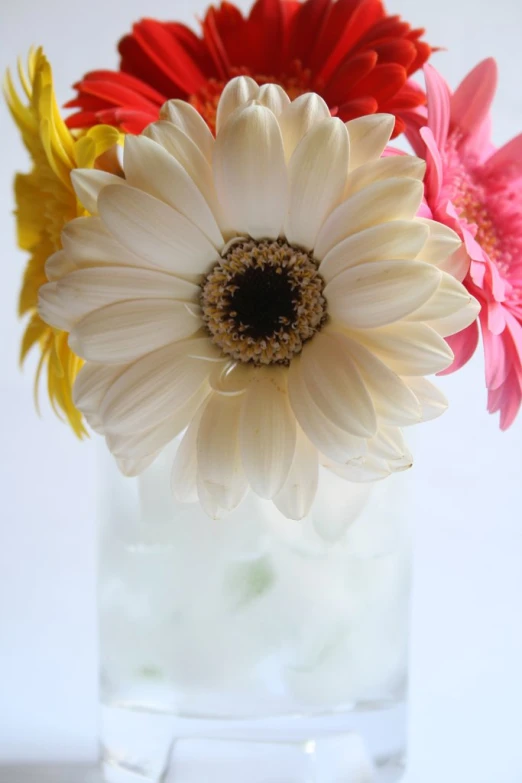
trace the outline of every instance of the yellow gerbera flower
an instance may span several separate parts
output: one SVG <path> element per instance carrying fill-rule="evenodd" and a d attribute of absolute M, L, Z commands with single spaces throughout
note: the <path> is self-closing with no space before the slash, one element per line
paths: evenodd
<path fill-rule="evenodd" d="M 69 349 L 67 333 L 50 327 L 42 321 L 37 312 L 38 293 L 41 286 L 47 282 L 46 261 L 61 248 L 61 230 L 68 221 L 88 213 L 78 201 L 71 184 L 71 171 L 76 168 L 101 168 L 114 171 L 117 166 L 114 146 L 122 139 L 119 131 L 110 126 L 97 126 L 80 136 L 72 133 L 65 124 L 60 114 L 53 87 L 52 69 L 41 48 L 29 51 L 28 74 L 20 64 L 18 72 L 25 98 L 19 96 L 8 71 L 5 83 L 5 94 L 9 108 L 32 160 L 32 170 L 26 174 L 16 174 L 15 183 L 17 233 L 19 246 L 30 253 L 23 280 L 19 303 L 19 316 L 29 315 L 21 346 L 21 363 L 33 346 L 39 345 L 41 353 L 35 380 L 35 394 L 38 389 L 42 369 L 47 366 L 48 391 L 52 406 L 59 416 L 63 413 L 79 437 L 85 434 L 82 417 L 72 402 L 72 385 L 83 362 Z"/>

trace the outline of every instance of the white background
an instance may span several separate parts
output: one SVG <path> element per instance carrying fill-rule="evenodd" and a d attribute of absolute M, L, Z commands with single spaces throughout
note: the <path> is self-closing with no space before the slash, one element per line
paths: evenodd
<path fill-rule="evenodd" d="M 451 410 L 440 420 L 425 426 L 417 448 L 415 474 L 417 542 L 411 701 L 411 763 L 409 779 L 412 783 L 522 783 L 522 706 L 522 416 L 508 433 L 500 434 L 496 420 L 486 414 L 481 354 L 459 374 L 439 381 L 451 400 Z M 0 763 L 93 760 L 96 754 L 95 540 L 94 457 L 92 443 L 79 444 L 68 429 L 55 420 L 42 395 L 42 419 L 37 419 L 32 400 L 33 362 L 20 374 L 16 362 L 22 328 L 14 314 L 25 256 L 15 247 L 11 180 L 15 170 L 26 170 L 29 162 L 2 105 L 0 143 L 0 518 Z M 44 44 L 53 65 L 60 102 L 72 96 L 68 84 L 92 68 L 116 66 L 115 41 L 142 15 L 191 20 L 204 6 L 187 0 L 128 0 L 120 5 L 102 0 L 83 2 L 16 0 L 2 6 L 0 69 L 12 64 L 32 44 Z M 448 48 L 432 60 L 454 86 L 478 60 L 493 54 L 499 62 L 501 79 L 494 111 L 494 142 L 503 143 L 522 129 L 522 3 L 518 0 L 394 0 L 389 9 L 428 29 L 428 41 Z M 7 776 L 0 771 L 0 783 L 13 783 Z"/>

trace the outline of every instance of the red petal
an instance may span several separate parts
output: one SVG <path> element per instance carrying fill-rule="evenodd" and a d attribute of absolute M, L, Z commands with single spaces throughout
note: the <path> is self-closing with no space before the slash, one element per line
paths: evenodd
<path fill-rule="evenodd" d="M 331 7 L 333 0 L 306 0 L 300 7 L 291 21 L 288 49 L 288 57 L 290 61 L 299 60 L 307 67 L 311 52 Z"/>
<path fill-rule="evenodd" d="M 396 64 L 385 64 L 376 66 L 369 75 L 356 85 L 352 91 L 353 97 L 364 97 L 367 95 L 375 96 L 380 105 L 397 93 L 405 84 L 407 77 L 405 69 L 401 66 Z"/>
<path fill-rule="evenodd" d="M 392 99 L 393 105 L 397 110 L 411 110 L 423 105 L 426 103 L 426 95 L 422 88 L 416 83 L 408 80 L 404 85 L 396 94 Z M 425 126 L 426 121 L 422 122 Z"/>
<path fill-rule="evenodd" d="M 199 37 L 189 28 L 183 24 L 175 22 L 170 22 L 165 24 L 166 29 L 179 41 L 183 48 L 206 76 L 211 78 L 219 76 L 213 60 L 204 40 Z"/>
<path fill-rule="evenodd" d="M 404 132 L 406 127 L 405 121 L 399 116 L 395 116 L 395 124 L 394 129 L 392 133 L 391 138 L 395 138 Z"/>
<path fill-rule="evenodd" d="M 417 58 L 417 51 L 415 46 L 412 42 L 405 39 L 394 39 L 383 42 L 372 47 L 378 56 L 379 64 L 396 62 L 408 70 L 409 66 Z"/>
<path fill-rule="evenodd" d="M 380 0 L 358 0 L 354 6 L 354 0 L 338 0 L 332 7 L 326 23 L 318 38 L 311 62 L 311 67 L 319 71 L 318 77 L 324 81 L 328 81 L 339 66 L 347 57 L 352 55 L 354 45 L 358 43 L 363 35 L 383 14 L 383 8 Z"/>
<path fill-rule="evenodd" d="M 328 84 L 324 88 L 323 96 L 329 105 L 337 105 L 341 103 L 346 102 L 353 93 L 354 86 L 370 73 L 376 65 L 377 61 L 377 56 L 375 52 L 369 51 L 359 54 L 343 63 L 336 71 Z"/>
<path fill-rule="evenodd" d="M 143 81 L 168 98 L 188 98 L 186 90 L 180 89 L 163 70 L 152 61 L 132 34 L 122 38 L 118 46 L 121 57 L 120 70 Z"/>
<path fill-rule="evenodd" d="M 205 20 L 202 24 L 207 46 L 214 52 L 214 62 L 218 58 L 220 65 L 223 65 L 222 57 L 219 53 L 220 45 L 216 45 L 215 39 L 217 35 L 226 54 L 225 62 L 230 66 L 245 66 L 248 60 L 247 23 L 240 10 L 234 5 L 224 1 L 220 6 L 212 8 L 213 21 L 211 26 L 205 27 Z"/>
<path fill-rule="evenodd" d="M 164 95 L 160 93 L 141 80 L 121 71 L 99 70 L 86 73 L 82 81 L 78 85 L 74 85 L 75 89 L 80 89 L 83 82 L 88 81 L 110 81 L 132 90 L 149 99 L 154 103 L 164 103 L 166 99 Z"/>
<path fill-rule="evenodd" d="M 162 103 L 154 103 L 148 100 L 135 91 L 110 81 L 86 80 L 78 86 L 81 93 L 99 98 L 113 106 L 124 107 L 129 107 L 136 110 L 151 113 L 157 112 Z"/>
<path fill-rule="evenodd" d="M 425 28 L 415 28 L 410 30 L 407 36 L 409 40 L 413 41 L 417 41 L 425 32 Z"/>
<path fill-rule="evenodd" d="M 114 103 L 107 101 L 105 101 L 100 98 L 86 94 L 80 90 L 79 94 L 76 98 L 71 100 L 64 104 L 64 108 L 75 108 L 79 107 L 83 110 L 94 112 L 103 109 L 114 108 Z"/>
<path fill-rule="evenodd" d="M 72 115 L 65 120 L 67 127 L 71 129 L 86 128 L 99 124 L 96 113 L 91 111 L 81 111 Z"/>
<path fill-rule="evenodd" d="M 408 71 L 408 75 L 412 74 L 419 69 L 426 63 L 430 56 L 433 50 L 426 42 L 416 41 L 415 44 L 417 52 L 416 57 L 410 65 Z"/>
<path fill-rule="evenodd" d="M 150 60 L 165 73 L 174 85 L 190 94 L 197 92 L 206 83 L 206 77 L 181 44 L 161 23 L 151 19 L 144 19 L 134 27 L 134 37 Z"/>
<path fill-rule="evenodd" d="M 208 10 L 202 23 L 203 37 L 217 73 L 220 80 L 226 80 L 230 72 L 230 64 L 227 52 L 220 35 L 216 19 L 216 9 L 211 6 Z"/>
<path fill-rule="evenodd" d="M 267 76 L 279 74 L 282 69 L 282 61 L 284 36 L 282 0 L 257 0 L 253 6 L 247 21 L 248 27 L 248 39 L 250 47 L 249 64 L 254 73 L 262 74 Z"/>
<path fill-rule="evenodd" d="M 378 103 L 373 97 L 369 96 L 368 97 L 355 99 L 341 105 L 338 110 L 337 116 L 345 122 L 355 118 L 377 112 L 378 108 Z"/>
<path fill-rule="evenodd" d="M 365 46 L 391 38 L 393 39 L 406 37 L 410 30 L 409 24 L 401 20 L 400 16 L 396 15 L 383 18 L 372 26 L 368 31 L 365 36 L 358 41 L 358 47 Z"/>
<path fill-rule="evenodd" d="M 120 128 L 127 133 L 138 134 L 142 132 L 146 126 L 158 119 L 158 112 L 154 113 L 155 114 L 117 108 L 109 110 L 98 112 L 97 117 L 98 122 L 114 125 Z"/>

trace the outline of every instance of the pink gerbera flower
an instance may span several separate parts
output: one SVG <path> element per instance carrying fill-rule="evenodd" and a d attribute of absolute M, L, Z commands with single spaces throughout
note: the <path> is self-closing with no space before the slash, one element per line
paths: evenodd
<path fill-rule="evenodd" d="M 522 134 L 498 150 L 491 144 L 489 111 L 496 90 L 497 68 L 494 59 L 487 59 L 472 69 L 453 95 L 439 73 L 431 66 L 425 66 L 428 102 L 427 117 L 419 113 L 417 123 L 410 122 L 408 136 L 417 153 L 426 159 L 425 197 L 432 217 L 456 230 L 463 240 L 463 248 L 453 257 L 450 270 L 482 304 L 477 322 L 448 339 L 456 359 L 446 373 L 459 369 L 471 358 L 477 346 L 480 326 L 484 346 L 489 413 L 500 411 L 500 427 L 506 430 L 515 419 L 522 400 Z"/>

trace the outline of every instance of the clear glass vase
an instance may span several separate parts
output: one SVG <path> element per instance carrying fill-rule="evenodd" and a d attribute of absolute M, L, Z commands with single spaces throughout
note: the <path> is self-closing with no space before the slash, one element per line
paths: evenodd
<path fill-rule="evenodd" d="M 300 523 L 284 518 L 271 503 L 250 494 L 233 514 L 221 521 L 210 520 L 196 503 L 180 504 L 173 499 L 170 488 L 170 469 L 177 444 L 173 444 L 139 479 L 122 478 L 107 451 L 102 454 L 100 476 L 100 552 L 99 585 L 101 670 L 102 768 L 107 783 L 373 783 L 396 783 L 404 774 L 411 545 L 407 509 L 409 474 L 400 474 L 375 484 L 349 484 L 325 469 L 320 477 L 318 494 L 310 515 Z"/>

